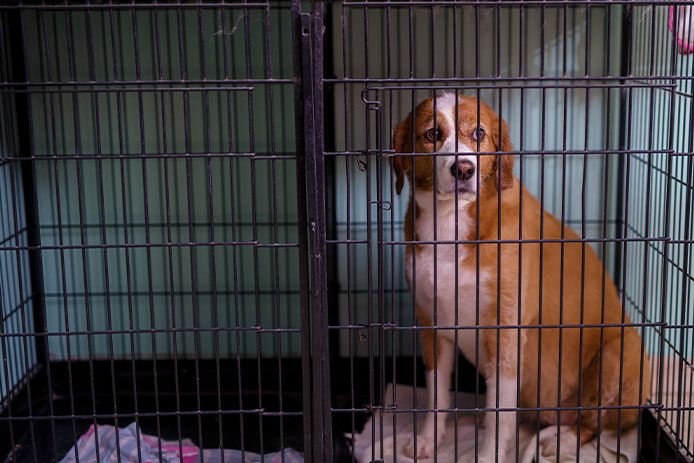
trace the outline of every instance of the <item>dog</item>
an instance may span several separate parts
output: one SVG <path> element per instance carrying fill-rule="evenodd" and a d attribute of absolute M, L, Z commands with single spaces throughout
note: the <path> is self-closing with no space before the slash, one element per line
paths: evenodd
<path fill-rule="evenodd" d="M 516 438 L 516 418 L 545 425 L 569 426 L 572 432 L 560 432 L 561 453 L 574 453 L 580 445 L 592 439 L 599 429 L 625 429 L 637 423 L 639 410 L 650 393 L 650 363 L 642 351 L 642 341 L 635 326 L 599 327 L 603 324 L 627 324 L 631 322 L 622 309 L 617 289 L 593 249 L 542 207 L 513 174 L 514 155 L 502 153 L 513 151 L 507 124 L 485 104 L 471 97 L 446 93 L 423 101 L 393 130 L 395 189 L 400 195 L 406 179 L 410 184 L 410 197 L 404 224 L 406 246 L 404 260 L 406 278 L 415 302 L 427 378 L 429 409 L 449 410 L 451 373 L 458 348 L 485 379 L 487 411 L 481 419 L 477 460 L 506 462 Z M 436 445 L 445 433 L 446 412 L 427 413 L 422 430 L 403 449 L 407 456 L 433 457 Z M 557 436 L 540 443 L 546 456 L 556 451 Z M 435 324 L 443 329 L 426 330 Z M 531 410 L 507 411 L 518 407 Z"/>

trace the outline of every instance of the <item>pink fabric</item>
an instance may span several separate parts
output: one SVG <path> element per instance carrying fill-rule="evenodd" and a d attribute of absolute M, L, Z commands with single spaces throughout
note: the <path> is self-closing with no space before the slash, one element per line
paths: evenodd
<path fill-rule="evenodd" d="M 279 463 L 304 463 L 303 455 L 290 448 L 284 450 L 263 455 L 235 450 L 206 449 L 201 451 L 194 445 L 190 439 L 183 439 L 180 444 L 182 448 L 179 448 L 179 442 L 161 440 L 161 453 L 159 449 L 159 439 L 155 436 L 142 434 L 135 423 L 131 423 L 127 427 L 118 429 L 110 425 L 91 426 L 70 451 L 65 456 L 60 463 L 77 463 L 79 456 L 79 463 L 196 463 L 203 460 L 207 463 Z"/>
<path fill-rule="evenodd" d="M 200 461 L 200 450 L 187 440 L 181 442 L 181 448 L 178 441 L 160 441 L 156 436 L 145 435 L 141 433 L 135 422 L 123 428 L 118 429 L 110 425 L 91 426 L 61 461 L 61 463 L 112 463 L 193 463 Z M 161 442 L 161 451 L 158 449 Z"/>
<path fill-rule="evenodd" d="M 194 463 L 198 461 L 199 451 L 198 447 L 182 445 L 182 463 Z M 161 448 L 162 452 L 170 452 L 179 455 L 179 447 L 178 442 L 170 442 L 161 440 Z M 157 448 L 159 440 L 153 436 L 143 434 L 142 437 L 143 441 L 154 448 Z M 143 462 L 146 463 L 155 463 L 149 460 Z"/>
<path fill-rule="evenodd" d="M 692 20 L 692 6 L 688 5 L 684 6 L 676 6 L 672 5 L 669 10 L 669 27 L 677 39 L 678 45 L 678 52 L 681 54 L 691 54 L 694 50 L 694 24 Z M 677 16 L 677 24 L 675 24 L 675 16 Z"/>
<path fill-rule="evenodd" d="M 83 438 L 87 438 L 93 434 L 95 430 L 95 429 L 94 425 L 91 425 L 88 430 L 82 437 Z"/>

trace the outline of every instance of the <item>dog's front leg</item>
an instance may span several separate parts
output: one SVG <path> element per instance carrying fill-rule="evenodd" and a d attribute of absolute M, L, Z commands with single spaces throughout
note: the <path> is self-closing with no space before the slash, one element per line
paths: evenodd
<path fill-rule="evenodd" d="M 453 343 L 437 334 L 435 344 L 433 331 L 424 331 L 422 338 L 425 364 L 427 368 L 427 391 L 428 395 L 427 406 L 428 410 L 444 410 L 451 407 L 450 394 L 451 375 L 456 349 Z M 415 443 L 415 437 L 406 445 L 404 451 L 406 456 L 415 458 L 415 448 L 417 459 L 434 458 L 436 447 L 444 437 L 447 412 L 430 412 L 426 414 L 425 423 L 417 434 Z M 433 351 L 436 344 L 436 352 Z"/>
<path fill-rule="evenodd" d="M 485 375 L 486 385 L 485 411 L 483 421 L 483 427 L 478 445 L 477 459 L 474 458 L 474 452 L 471 452 L 472 458 L 468 460 L 486 463 L 515 461 L 515 456 L 511 448 L 516 442 L 517 405 L 518 389 L 517 379 L 518 341 L 516 330 L 510 329 L 501 329 L 498 338 L 495 330 L 485 330 L 484 339 L 487 360 L 482 367 Z"/>
<path fill-rule="evenodd" d="M 506 409 L 513 409 L 517 407 L 517 383 L 515 374 L 499 369 L 499 373 L 488 374 L 486 380 L 486 394 L 485 405 L 486 411 L 483 420 L 483 428 L 480 434 L 478 461 L 486 463 L 514 461 L 515 457 L 508 447 L 515 442 L 516 430 L 516 411 L 499 411 Z"/>

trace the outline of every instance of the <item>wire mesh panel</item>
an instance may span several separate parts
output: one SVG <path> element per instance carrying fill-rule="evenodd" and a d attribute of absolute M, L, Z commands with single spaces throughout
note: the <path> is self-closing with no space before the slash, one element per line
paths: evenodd
<path fill-rule="evenodd" d="M 596 408 L 609 428 L 609 409 L 618 409 L 619 420 L 636 410 L 633 435 L 617 438 L 612 451 L 639 454 L 648 459 L 675 457 L 652 422 L 665 418 L 681 447 L 688 447 L 689 385 L 685 376 L 690 350 L 687 239 L 673 237 L 686 231 L 691 183 L 686 177 L 689 146 L 689 59 L 675 54 L 666 5 L 606 5 L 587 2 L 371 2 L 351 1 L 327 6 L 327 45 L 332 52 L 325 74 L 326 99 L 334 107 L 335 121 L 326 127 L 330 182 L 337 191 L 327 205 L 336 212 L 327 242 L 337 262 L 332 269 L 334 312 L 330 322 L 338 388 L 331 409 L 335 426 L 355 441 L 357 461 L 402 458 L 472 461 L 469 451 L 484 459 L 484 439 L 495 441 L 491 458 L 500 461 L 527 458 L 553 444 L 577 458 L 587 450 L 572 440 L 545 437 L 549 411 L 563 424 L 576 424 L 576 418 L 561 419 L 570 409 L 585 420 Z M 511 149 L 495 149 L 515 155 L 514 175 L 527 188 L 514 203 L 516 209 L 526 207 L 523 195 L 535 195 L 541 208 L 554 215 L 565 231 L 537 237 L 538 257 L 515 215 L 487 212 L 506 199 L 503 193 L 484 203 L 479 195 L 456 215 L 426 185 L 448 171 L 428 172 L 411 153 L 427 135 L 408 116 L 430 97 L 428 127 L 447 127 L 451 119 L 478 120 L 483 104 L 450 110 L 465 95 L 487 103 L 507 123 Z M 479 340 L 491 329 L 499 342 L 512 329 L 546 340 L 543 349 L 518 348 L 497 358 L 496 370 L 506 354 L 521 367 L 534 355 L 534 368 L 521 370 L 507 389 L 520 397 L 509 402 L 479 361 L 490 349 Z M 570 403 L 544 382 L 523 398 L 526 377 L 550 375 L 561 391 L 592 380 L 582 375 L 592 361 L 598 365 L 597 403 Z M 497 314 L 510 297 L 540 305 L 538 320 L 484 323 L 480 299 L 486 299 Z M 531 275 L 515 274 L 516 296 L 498 288 L 490 295 L 485 293 L 489 278 L 499 285 L 505 266 L 526 268 L 531 259 L 538 259 Z M 618 386 L 613 404 L 599 390 L 612 369 L 641 396 L 628 404 L 624 387 Z M 513 438 L 500 436 L 501 421 L 485 421 L 487 430 L 473 424 L 487 413 L 501 417 L 510 407 L 517 430 Z M 482 221 L 515 221 L 517 236 L 479 236 Z M 594 252 L 604 265 L 596 274 L 597 299 L 589 303 L 586 255 Z M 490 266 L 479 260 L 447 267 L 447 257 L 480 254 L 491 245 L 498 246 Z M 473 227 L 461 236 L 441 228 L 448 212 L 460 229 L 469 214 Z M 447 365 L 439 339 L 455 343 L 463 352 Z M 609 368 L 603 344 L 614 335 L 619 359 Z M 433 208 L 434 234 L 422 239 L 425 230 L 416 223 Z M 487 151 L 457 135 L 455 153 Z M 599 430 L 590 458 L 607 450 Z M 404 156 L 404 180 L 389 168 Z M 433 261 L 409 257 L 433 246 Z M 584 306 L 591 304 L 599 315 L 591 321 L 584 320 Z M 424 207 L 411 185 L 425 185 L 420 195 L 431 195 Z M 433 294 L 424 311 L 416 294 L 429 291 Z M 397 130 L 404 130 L 412 139 L 397 147 Z M 606 313 L 605 300 L 612 297 L 622 307 Z M 510 261 L 503 251 L 511 243 L 520 250 Z M 555 359 L 570 356 L 576 345 L 581 354 L 556 366 Z M 594 335 L 598 354 L 590 354 L 587 339 Z M 455 310 L 446 312 L 446 298 L 455 300 Z M 535 434 L 537 447 L 528 443 L 526 433 Z M 555 246 L 559 266 L 549 260 Z M 451 399 L 446 385 L 452 372 Z M 416 268 L 428 274 L 422 283 Z M 634 342 L 624 351 L 625 336 Z M 553 322 L 552 304 L 560 308 Z M 610 295 L 613 279 L 619 292 Z M 530 288 L 539 286 L 538 301 Z M 480 166 L 484 153 L 472 160 Z M 472 274 L 461 275 L 468 264 Z M 496 400 L 483 397 L 491 391 Z"/>
<path fill-rule="evenodd" d="M 254 2 L 212 5 L 86 4 L 18 4 L 2 8 L 2 43 L 3 133 L 0 190 L 0 269 L 2 293 L 2 399 L 26 380 L 41 354 L 41 373 L 19 409 L 2 404 L 2 453 L 14 460 L 61 459 L 88 427 L 107 424 L 122 428 L 134 421 L 141 432 L 179 441 L 190 437 L 200 447 L 269 453 L 289 446 L 302 450 L 301 321 L 300 281 L 296 269 L 302 259 L 298 241 L 301 206 L 298 199 L 291 13 L 287 3 Z M 46 326 L 31 319 L 37 307 Z M 33 431 L 20 440 L 25 424 Z"/>
<path fill-rule="evenodd" d="M 33 339 L 21 336 L 34 327 L 33 308 L 35 303 L 31 288 L 28 251 L 17 251 L 10 253 L 0 253 L 0 308 L 1 320 L 0 327 L 3 337 L 0 346 L 4 365 L 0 371 L 0 394 L 3 409 L 9 410 L 19 402 L 13 402 L 28 385 L 28 381 L 35 372 L 37 362 L 36 345 Z M 0 182 L 2 210 L 0 214 L 0 233 L 3 245 L 27 247 L 28 242 L 28 232 L 24 206 L 23 183 L 21 171 L 17 166 L 3 159 L 0 163 Z M 3 143 L 7 149 L 11 142 L 3 136 Z"/>
<path fill-rule="evenodd" d="M 682 452 L 690 458 L 694 455 L 691 424 L 692 295 L 690 288 L 692 269 L 689 254 L 691 250 L 691 231 L 690 226 L 692 190 L 691 166 L 692 82 L 693 73 L 691 56 L 682 54 L 668 29 L 681 20 L 686 30 L 674 28 L 675 36 L 687 37 L 691 19 L 686 9 L 664 6 L 653 7 L 644 6 L 633 9 L 634 23 L 631 56 L 632 73 L 653 78 L 672 76 L 673 89 L 653 91 L 638 88 L 629 96 L 632 109 L 627 143 L 645 153 L 632 155 L 625 164 L 628 186 L 625 195 L 627 212 L 625 235 L 642 238 L 646 236 L 666 236 L 671 240 L 668 246 L 661 240 L 649 242 L 645 248 L 628 246 L 624 258 L 632 272 L 626 273 L 624 292 L 627 306 L 643 314 L 644 319 L 664 322 L 665 327 L 649 329 L 645 337 L 648 348 L 658 358 L 660 373 L 659 384 L 653 384 L 662 396 L 664 427 Z M 667 290 L 663 291 L 658 281 L 667 278 Z M 656 153 L 673 150 L 672 157 Z M 653 215 L 654 208 L 662 212 Z"/>
<path fill-rule="evenodd" d="M 447 461 L 599 461 L 608 454 L 626 461 L 692 460 L 692 327 L 692 95 L 694 35 L 688 35 L 692 2 L 551 0 L 547 1 L 242 1 L 206 2 L 17 2 L 0 6 L 0 455 L 10 461 L 84 461 L 77 444 L 113 438 L 114 460 L 162 460 L 162 453 L 196 451 L 198 461 Z"/>
<path fill-rule="evenodd" d="M 564 14 L 562 9 L 548 8 L 543 16 L 539 8 L 503 8 L 497 18 L 495 7 L 479 8 L 479 19 L 475 15 L 475 9 L 448 6 L 432 9 L 415 3 L 413 7 L 378 8 L 344 5 L 341 12 L 334 7 L 333 25 L 344 23 L 343 31 L 333 31 L 337 79 L 334 94 L 337 108 L 335 125 L 336 151 L 327 155 L 355 157 L 344 168 L 338 160 L 336 180 L 339 191 L 347 190 L 347 182 L 364 181 L 358 174 L 365 166 L 361 153 L 368 131 L 364 129 L 364 116 L 357 109 L 366 109 L 361 93 L 366 83 L 382 105 L 379 109 L 385 112 L 381 137 L 386 143 L 393 128 L 412 109 L 412 103 L 446 91 L 476 95 L 493 105 L 502 105 L 515 146 L 523 142 L 523 156 L 518 159 L 517 171 L 523 169 L 524 180 L 534 194 L 539 194 L 541 186 L 546 192 L 546 208 L 557 215 L 561 214 L 562 184 L 565 184 L 566 222 L 581 228 L 581 197 L 580 190 L 582 166 L 585 161 L 593 182 L 601 185 L 605 176 L 605 157 L 599 158 L 607 143 L 616 143 L 618 128 L 617 88 L 611 90 L 600 83 L 586 91 L 586 84 L 543 84 L 541 79 L 554 79 L 566 72 L 575 77 L 589 73 L 599 76 L 619 73 L 619 59 L 586 59 L 587 55 L 601 54 L 610 29 L 613 36 L 619 34 L 621 19 L 618 14 L 608 19 L 604 9 L 594 8 L 593 27 L 586 32 L 586 9 L 573 7 L 566 15 L 567 28 L 577 33 L 563 35 Z M 336 202 L 337 234 L 342 238 L 349 234 L 362 240 L 368 236 L 366 209 L 361 206 L 365 192 L 360 183 L 358 188 L 351 187 L 348 201 Z M 600 191 L 592 190 L 585 193 L 589 216 L 583 221 L 588 234 L 594 237 L 600 235 L 604 199 Z M 393 240 L 400 234 L 406 206 L 404 198 L 385 192 L 386 201 L 393 201 Z M 340 276 L 340 283 L 354 295 L 364 291 L 367 278 L 358 264 L 349 267 L 362 282 L 351 286 L 345 284 L 347 276 Z M 401 265 L 395 264 L 394 293 L 406 296 L 396 304 L 402 307 L 408 299 Z M 377 44 L 391 43 L 391 48 L 369 46 L 365 54 L 364 25 L 369 24 L 370 36 Z M 520 35 L 524 45 L 520 53 L 508 44 Z M 371 149 L 375 149 L 375 120 L 371 117 Z M 545 47 L 541 47 L 540 25 L 546 24 Z M 385 252 L 402 253 L 402 247 L 387 246 Z M 590 156 L 582 156 L 582 150 L 596 151 Z M 562 163 L 566 163 L 566 182 L 562 174 Z M 535 75 L 539 79 L 531 85 L 526 85 Z M 464 87 L 456 87 L 458 81 L 468 82 Z M 479 55 L 478 70 L 475 66 L 475 55 Z M 615 227 L 613 217 L 607 227 Z M 520 30 L 521 11 L 524 23 Z"/>

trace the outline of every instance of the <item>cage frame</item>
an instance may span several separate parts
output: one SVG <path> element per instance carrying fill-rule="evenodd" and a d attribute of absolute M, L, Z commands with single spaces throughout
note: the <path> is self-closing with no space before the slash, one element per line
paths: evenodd
<path fill-rule="evenodd" d="M 337 306 L 335 297 L 339 283 L 335 275 L 337 260 L 334 250 L 337 239 L 334 208 L 336 192 L 327 187 L 334 174 L 334 160 L 340 153 L 326 151 L 331 142 L 330 123 L 320 123 L 333 116 L 334 103 L 323 87 L 341 82 L 340 78 L 326 75 L 326 27 L 331 27 L 326 17 L 326 1 L 314 0 L 310 12 L 303 12 L 301 0 L 291 0 L 292 27 L 296 146 L 297 160 L 297 196 L 306 200 L 297 202 L 299 219 L 297 243 L 300 255 L 301 351 L 304 448 L 314 461 L 331 461 L 335 456 L 333 429 L 334 412 L 339 411 L 331 403 L 334 383 L 340 379 L 331 364 L 339 364 L 335 327 L 341 324 L 330 307 Z M 40 383 L 51 385 L 46 323 L 42 257 L 36 191 L 35 159 L 30 156 L 2 157 L 0 166 L 20 164 L 25 207 L 27 220 L 28 246 L 14 246 L 14 251 L 24 250 L 29 253 L 30 275 L 33 305 L 34 335 L 38 368 L 29 372 L 25 380 L 10 393 L 7 410 L 12 415 L 12 402 L 29 404 L 28 414 L 32 417 L 32 383 L 35 391 L 41 391 Z M 13 80 L 3 84 L 4 92 L 12 95 L 18 128 L 19 153 L 31 153 L 29 95 L 32 91 L 26 76 L 26 46 L 21 20 L 9 21 L 9 36 L 25 45 L 12 48 Z M 112 5 L 88 4 L 35 5 L 22 3 L 0 6 L 0 10 L 19 16 L 23 9 L 69 10 L 121 8 L 125 9 L 168 8 L 269 8 L 269 3 L 224 2 L 198 3 L 191 5 L 177 3 Z M 664 337 L 661 337 L 660 384 L 655 417 L 645 414 L 644 429 L 657 429 L 655 457 L 679 454 L 668 433 L 661 425 Z M 620 99 L 619 149 L 609 153 L 629 155 L 632 151 L 627 146 L 627 93 L 632 76 L 627 74 L 629 57 L 626 53 L 621 56 L 623 74 L 607 80 L 609 88 L 624 87 Z M 550 0 L 546 2 L 502 2 L 498 0 L 484 2 L 484 7 L 521 5 L 528 6 L 567 6 L 590 5 L 590 0 Z M 379 237 L 376 249 L 379 268 L 383 263 L 384 244 L 405 244 L 401 242 L 387 243 L 383 236 L 384 217 L 382 212 L 387 202 L 379 191 L 373 204 L 379 211 L 377 222 Z M 663 0 L 615 0 L 612 4 L 625 5 L 627 11 L 622 32 L 630 38 L 632 33 L 631 10 L 634 6 L 672 4 Z M 349 7 L 429 7 L 431 2 L 419 1 L 370 2 L 348 1 Z M 11 436 L 24 434 L 23 425 L 33 433 L 33 419 L 0 418 L 0 429 L 7 427 Z M 664 236 L 662 311 L 666 307 L 667 255 L 671 239 Z M 672 129 L 675 123 L 674 111 L 669 112 L 670 129 L 667 175 L 671 176 L 673 150 Z M 366 93 L 361 96 L 369 110 L 379 111 L 379 100 Z M 480 6 L 479 1 L 439 1 L 440 6 Z M 380 355 L 379 381 L 382 392 L 387 370 L 384 356 Z M 385 331 L 390 327 L 382 320 L 370 323 L 365 329 Z M 674 89 L 675 74 L 673 58 L 671 76 L 652 76 L 653 80 L 670 80 L 670 88 Z M 389 157 L 383 144 L 379 142 L 379 149 L 373 150 L 376 159 Z M 475 88 L 483 88 L 485 80 L 494 83 L 495 79 L 469 79 Z M 366 91 L 377 92 L 382 88 L 365 79 Z M 378 281 L 379 304 L 383 304 L 385 283 Z M 374 411 L 388 407 L 371 402 L 367 407 Z M 375 381 L 374 357 L 370 357 L 371 380 Z M 12 454 L 13 450 L 0 445 L 0 454 Z M 665 327 L 663 312 L 660 320 L 650 325 Z M 626 168 L 622 155 L 618 170 L 623 173 Z M 614 267 L 621 264 L 620 246 Z M 626 242 L 627 238 L 620 235 L 614 241 Z M 666 204 L 671 196 L 668 181 Z M 620 173 L 618 179 L 623 182 L 626 177 Z M 382 141 L 384 133 L 374 135 Z M 377 176 L 389 176 L 378 170 Z M 669 223 L 669 209 L 664 220 Z M 621 196 L 625 188 L 616 189 Z M 462 84 L 460 78 L 452 84 Z"/>

